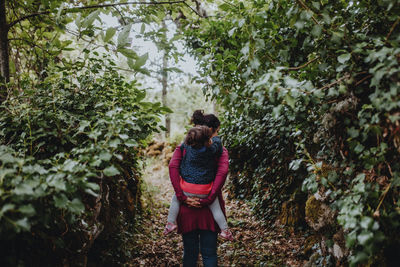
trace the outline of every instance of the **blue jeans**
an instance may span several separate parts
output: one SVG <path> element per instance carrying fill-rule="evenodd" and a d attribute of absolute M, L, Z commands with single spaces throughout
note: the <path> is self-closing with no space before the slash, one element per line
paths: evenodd
<path fill-rule="evenodd" d="M 197 261 L 200 250 L 202 256 L 203 262 L 204 267 L 217 267 L 217 233 L 207 230 L 195 230 L 188 233 L 182 235 L 183 237 L 184 254 L 183 259 L 183 267 L 197 267 Z"/>

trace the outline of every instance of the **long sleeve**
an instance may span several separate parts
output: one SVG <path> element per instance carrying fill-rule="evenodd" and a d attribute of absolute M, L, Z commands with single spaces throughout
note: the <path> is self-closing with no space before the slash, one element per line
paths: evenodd
<path fill-rule="evenodd" d="M 219 158 L 218 163 L 218 168 L 217 172 L 211 191 L 208 196 L 208 197 L 204 199 L 200 199 L 200 202 L 202 206 L 206 206 L 211 204 L 220 193 L 221 195 L 221 191 L 224 184 L 225 183 L 228 172 L 229 166 L 229 157 L 228 152 L 224 147 L 222 153 Z"/>
<path fill-rule="evenodd" d="M 216 136 L 212 137 L 212 143 L 208 148 L 208 150 L 212 152 L 212 154 L 218 155 L 219 156 L 221 154 L 222 150 L 222 144 L 221 140 L 219 136 Z"/>
<path fill-rule="evenodd" d="M 181 190 L 180 181 L 180 175 L 179 171 L 180 165 L 182 158 L 182 153 L 179 145 L 175 150 L 169 164 L 169 171 L 170 179 L 174 189 L 176 195 L 179 201 L 182 202 L 186 200 L 187 198 L 188 197 L 184 195 L 182 188 Z"/>

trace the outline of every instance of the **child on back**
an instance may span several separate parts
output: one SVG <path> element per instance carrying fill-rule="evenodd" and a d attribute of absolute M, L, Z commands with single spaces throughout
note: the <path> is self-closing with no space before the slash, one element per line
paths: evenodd
<path fill-rule="evenodd" d="M 191 197 L 206 198 L 212 189 L 212 183 L 215 178 L 217 170 L 217 165 L 216 158 L 220 156 L 222 152 L 222 146 L 220 138 L 217 136 L 212 137 L 212 132 L 210 128 L 206 126 L 196 126 L 189 130 L 182 146 L 185 151 L 180 166 L 180 173 L 182 178 L 180 184 L 183 191 L 186 196 Z M 233 236 L 228 227 L 226 219 L 221 209 L 218 198 L 217 198 L 209 206 L 214 218 L 221 230 L 221 237 L 231 240 L 233 240 Z M 164 231 L 165 235 L 169 233 L 177 228 L 175 222 L 179 212 L 180 204 L 175 194 L 172 199 L 168 217 L 168 221 Z"/>

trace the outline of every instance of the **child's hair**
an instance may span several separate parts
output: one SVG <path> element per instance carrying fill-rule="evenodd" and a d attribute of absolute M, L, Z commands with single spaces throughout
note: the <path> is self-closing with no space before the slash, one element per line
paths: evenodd
<path fill-rule="evenodd" d="M 210 128 L 206 126 L 197 126 L 192 128 L 188 131 L 188 132 L 184 141 L 185 144 L 192 147 L 196 148 L 200 148 L 208 144 L 212 135 L 212 132 Z"/>
<path fill-rule="evenodd" d="M 215 132 L 220 125 L 220 122 L 218 118 L 213 114 L 204 114 L 204 111 L 202 110 L 195 110 L 192 116 L 191 122 L 195 125 L 205 125 L 211 128 L 213 128 L 213 132 Z"/>

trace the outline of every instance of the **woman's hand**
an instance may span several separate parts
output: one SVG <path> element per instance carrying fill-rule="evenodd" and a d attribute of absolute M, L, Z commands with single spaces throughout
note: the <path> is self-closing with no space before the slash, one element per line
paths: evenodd
<path fill-rule="evenodd" d="M 187 197 L 185 201 L 183 202 L 190 207 L 198 208 L 202 208 L 201 207 L 200 203 L 199 198 L 193 197 Z"/>

